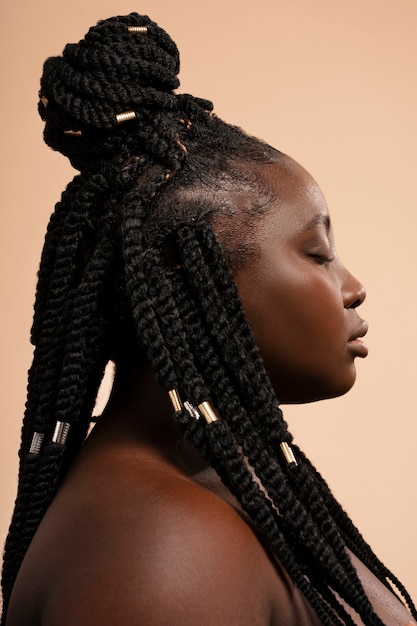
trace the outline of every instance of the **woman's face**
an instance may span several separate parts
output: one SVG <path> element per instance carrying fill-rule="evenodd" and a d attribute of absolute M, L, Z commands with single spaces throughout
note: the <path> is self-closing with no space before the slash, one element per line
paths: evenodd
<path fill-rule="evenodd" d="M 251 325 L 268 373 L 280 402 L 297 403 L 338 396 L 348 391 L 354 383 L 356 375 L 354 358 L 367 356 L 367 349 L 360 338 L 367 332 L 367 324 L 359 317 L 356 309 L 365 299 L 365 289 L 344 267 L 336 254 L 327 206 L 319 187 L 307 172 L 289 157 L 282 157 L 277 163 L 264 166 L 264 174 L 276 199 L 267 214 L 255 225 L 256 232 L 252 234 L 259 252 L 244 266 L 236 271 L 235 277 L 245 313 Z"/>

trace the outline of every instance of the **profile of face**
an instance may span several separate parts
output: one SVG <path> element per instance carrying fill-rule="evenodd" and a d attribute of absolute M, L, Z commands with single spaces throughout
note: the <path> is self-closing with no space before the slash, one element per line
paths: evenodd
<path fill-rule="evenodd" d="M 235 279 L 246 316 L 252 328 L 266 368 L 278 398 L 282 403 L 302 403 L 342 395 L 352 387 L 356 377 L 355 358 L 367 356 L 367 349 L 361 339 L 367 331 L 367 324 L 358 315 L 357 308 L 365 299 L 365 288 L 348 271 L 337 256 L 327 206 L 319 187 L 308 173 L 290 157 L 282 156 L 276 163 L 264 166 L 263 174 L 276 200 L 262 219 L 255 226 L 254 238 L 256 249 L 254 257 L 235 272 Z"/>

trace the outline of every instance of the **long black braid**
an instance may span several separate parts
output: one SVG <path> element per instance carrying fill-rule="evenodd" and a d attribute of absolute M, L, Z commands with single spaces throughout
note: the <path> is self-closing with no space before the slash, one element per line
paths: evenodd
<path fill-rule="evenodd" d="M 232 235 L 234 210 L 231 193 L 245 189 L 246 206 L 243 210 L 246 227 L 260 218 L 268 208 L 269 192 L 254 165 L 273 163 L 280 153 L 214 116 L 210 101 L 178 94 L 179 51 L 168 35 L 147 17 L 134 13 L 98 22 L 78 44 L 67 45 L 62 56 L 47 59 L 41 83 L 39 111 L 45 122 L 44 141 L 64 154 L 80 172 L 65 191 L 51 219 L 41 260 L 32 335 L 35 351 L 30 374 L 20 453 L 19 489 L 5 551 L 2 582 L 4 599 L 3 622 L 17 573 L 34 534 L 86 436 L 98 390 L 107 361 L 125 358 L 133 339 L 135 359 L 148 359 L 165 391 L 175 390 L 192 404 L 178 409 L 173 416 L 185 434 L 209 461 L 251 519 L 261 539 L 287 571 L 324 624 L 353 624 L 337 596 L 352 607 L 367 625 L 382 624 L 372 608 L 345 548 L 352 550 L 389 589 L 393 585 L 401 593 L 415 618 L 417 612 L 406 590 L 373 553 L 313 466 L 298 447 L 293 445 L 297 463 L 287 462 L 280 445 L 293 443 L 240 303 L 232 272 L 237 263 L 251 262 L 250 236 L 237 244 Z M 221 418 L 208 424 L 192 407 L 210 400 Z M 217 239 L 212 225 L 224 233 Z"/>

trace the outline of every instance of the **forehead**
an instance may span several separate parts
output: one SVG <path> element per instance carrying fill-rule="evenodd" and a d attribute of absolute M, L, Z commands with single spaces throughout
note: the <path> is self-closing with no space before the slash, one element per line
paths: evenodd
<path fill-rule="evenodd" d="M 328 225 L 328 208 L 323 195 L 317 183 L 305 169 L 290 157 L 283 155 L 277 162 L 264 166 L 263 175 L 273 197 L 273 201 L 269 210 L 260 224 L 260 230 L 269 231 L 271 227 L 286 235 L 293 230 L 297 231 L 316 228 Z"/>

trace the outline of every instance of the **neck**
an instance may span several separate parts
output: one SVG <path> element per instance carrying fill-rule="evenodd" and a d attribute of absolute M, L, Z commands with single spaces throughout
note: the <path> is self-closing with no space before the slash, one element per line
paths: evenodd
<path fill-rule="evenodd" d="M 186 441 L 172 417 L 174 411 L 167 392 L 159 385 L 151 366 L 123 365 L 117 367 L 113 387 L 108 403 L 91 436 L 91 446 L 114 445 L 120 444 L 139 451 L 146 451 L 161 458 L 189 476 L 193 476 L 207 468 L 207 464 L 190 443 Z"/>

